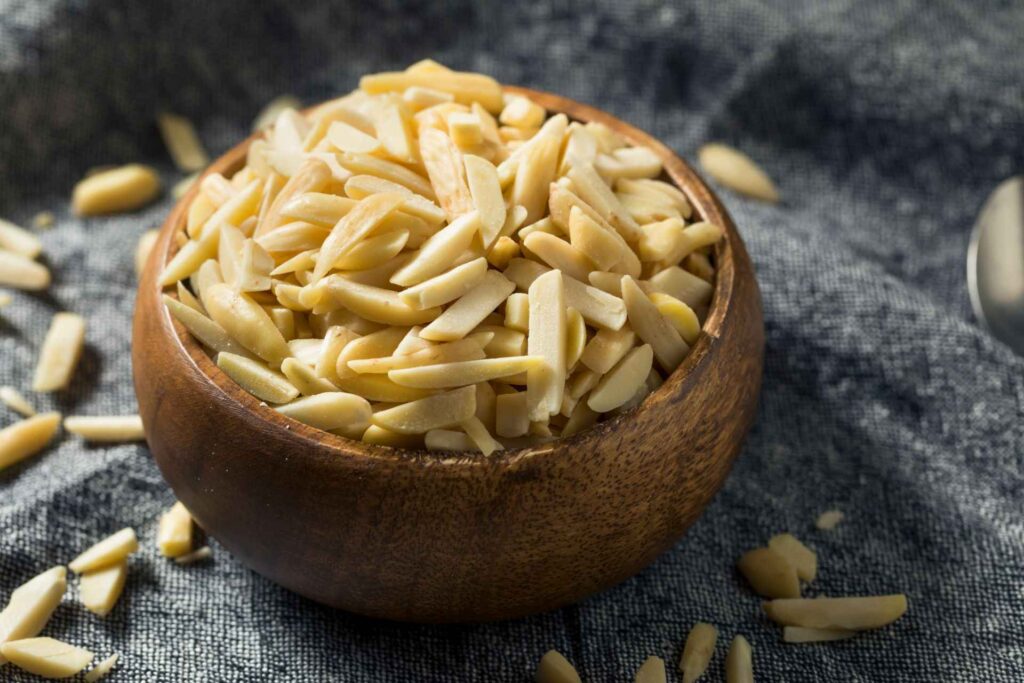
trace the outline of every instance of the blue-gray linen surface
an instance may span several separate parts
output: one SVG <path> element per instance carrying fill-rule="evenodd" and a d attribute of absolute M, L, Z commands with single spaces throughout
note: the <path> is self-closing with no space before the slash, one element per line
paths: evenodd
<path fill-rule="evenodd" d="M 54 311 L 73 310 L 89 318 L 85 353 L 69 391 L 30 397 L 39 406 L 83 415 L 134 412 L 128 342 L 135 283 L 132 254 L 137 236 L 162 222 L 172 198 L 130 215 L 82 220 L 67 213 L 70 186 L 90 166 L 141 160 L 158 166 L 168 184 L 178 179 L 153 125 L 154 113 L 169 109 L 194 119 L 209 150 L 219 154 L 242 137 L 259 106 L 287 91 L 310 103 L 349 90 L 362 72 L 398 68 L 426 56 L 517 84 L 556 91 L 605 109 L 659 137 L 689 160 L 708 139 L 732 143 L 757 159 L 778 182 L 784 201 L 773 207 L 721 192 L 753 256 L 764 299 L 768 351 L 759 417 L 728 483 L 687 536 L 637 577 L 573 607 L 504 624 L 434 627 L 385 623 L 328 609 L 289 593 L 242 566 L 213 541 L 214 560 L 183 569 L 158 557 L 153 544 L 157 515 L 174 500 L 144 446 L 89 447 L 67 436 L 30 461 L 0 474 L 0 601 L 17 585 L 124 525 L 136 527 L 142 539 L 122 601 L 105 620 L 86 612 L 69 593 L 45 633 L 122 659 L 113 681 L 527 681 L 542 653 L 557 647 L 589 681 L 628 681 L 647 655 L 660 655 L 674 668 L 684 636 L 697 619 L 717 624 L 723 634 L 707 680 L 722 680 L 725 644 L 738 633 L 752 642 L 757 681 L 1023 681 L 1024 677 L 1024 362 L 979 327 L 970 313 L 963 264 L 972 219 L 994 184 L 1024 167 L 1024 4 L 915 0 L 660 2 L 545 0 L 538 2 L 364 2 L 65 0 L 0 0 L 0 216 L 25 224 L 41 209 L 56 212 L 56 227 L 40 233 L 55 281 L 46 294 L 16 293 L 0 314 L 0 383 L 27 389 L 41 339 Z M 835 644 L 785 645 L 733 567 L 738 555 L 787 529 L 818 550 L 822 570 L 809 595 L 908 593 L 910 612 L 890 628 Z M 846 517 L 831 533 L 815 529 L 816 515 L 834 507 Z M 0 680 L 33 680 L 8 665 Z M 0 426 L 16 418 L 0 411 Z"/>

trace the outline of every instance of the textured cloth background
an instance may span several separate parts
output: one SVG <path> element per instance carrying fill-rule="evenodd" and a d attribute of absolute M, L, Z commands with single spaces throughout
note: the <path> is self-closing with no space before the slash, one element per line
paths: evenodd
<path fill-rule="evenodd" d="M 758 204 L 722 191 L 757 265 L 766 312 L 767 359 L 760 417 L 726 487 L 686 537 L 642 574 L 580 605 L 519 621 L 481 626 L 425 627 L 380 622 L 329 610 L 291 594 L 240 566 L 214 542 L 214 561 L 184 569 L 157 557 L 153 544 L 156 518 L 173 500 L 144 446 L 90 447 L 65 437 L 41 455 L 0 475 L 0 600 L 19 583 L 127 524 L 143 537 L 122 602 L 106 620 L 84 611 L 71 590 L 45 633 L 124 659 L 112 681 L 526 681 L 543 651 L 558 647 L 590 681 L 626 681 L 647 655 L 661 655 L 674 667 L 682 640 L 695 620 L 710 620 L 723 632 L 708 680 L 722 680 L 725 645 L 738 632 L 752 641 L 758 681 L 1024 681 L 1024 362 L 975 325 L 968 309 L 963 263 L 970 225 L 983 199 L 1000 179 L 1024 169 L 1024 6 L 1014 2 L 900 1 L 643 3 L 583 1 L 410 3 L 0 0 L 0 215 L 27 225 L 39 209 L 58 212 L 57 226 L 41 234 L 56 283 L 43 295 L 20 294 L 0 315 L 0 382 L 27 389 L 39 344 L 53 312 L 68 309 L 88 315 L 87 348 L 71 389 L 53 396 L 30 396 L 37 406 L 82 414 L 133 412 L 128 333 L 133 305 L 132 255 L 137 235 L 163 221 L 170 198 L 133 215 L 80 220 L 65 211 L 72 182 L 89 166 L 141 160 L 158 165 L 169 183 L 177 179 L 151 121 L 165 108 L 191 117 L 216 155 L 245 135 L 253 114 L 272 97 L 289 91 L 311 102 L 350 90 L 363 72 L 402 67 L 425 56 L 595 104 L 660 137 L 689 159 L 710 138 L 734 144 L 762 162 L 785 196 L 779 207 Z M 810 594 L 908 593 L 910 613 L 890 628 L 838 644 L 786 646 L 732 566 L 739 554 L 787 529 L 818 550 L 822 568 Z M 847 517 L 833 533 L 814 529 L 815 516 L 834 507 Z M 30 680 L 7 666 L 0 680 Z"/>

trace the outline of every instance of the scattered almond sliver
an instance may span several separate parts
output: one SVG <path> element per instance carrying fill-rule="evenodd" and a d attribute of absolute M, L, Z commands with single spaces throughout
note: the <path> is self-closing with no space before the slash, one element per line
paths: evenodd
<path fill-rule="evenodd" d="M 94 668 L 87 672 L 84 678 L 85 683 L 95 683 L 102 679 L 110 673 L 116 665 L 119 659 L 119 655 L 114 654 L 98 663 Z"/>
<path fill-rule="evenodd" d="M 555 650 L 550 650 L 539 661 L 535 674 L 535 683 L 582 683 L 576 670 L 566 658 Z"/>
<path fill-rule="evenodd" d="M 0 400 L 10 408 L 25 417 L 33 417 L 37 412 L 24 396 L 14 388 L 9 386 L 2 386 L 0 389 Z"/>
<path fill-rule="evenodd" d="M 770 203 L 779 202 L 779 194 L 774 184 L 766 173 L 746 155 L 736 149 L 720 143 L 710 143 L 701 147 L 698 154 L 701 165 L 707 173 L 720 183 L 737 192 Z"/>
<path fill-rule="evenodd" d="M 694 625 L 687 637 L 680 660 L 679 665 L 683 683 L 692 683 L 702 676 L 706 670 L 713 655 L 718 635 L 718 631 L 713 625 L 701 622 Z"/>
<path fill-rule="evenodd" d="M 6 642 L 34 637 L 40 633 L 61 601 L 66 589 L 66 569 L 62 566 L 56 566 L 38 575 L 13 591 L 5 608 L 0 613 L 0 647 Z M 7 660 L 0 655 L 0 666 Z"/>
<path fill-rule="evenodd" d="M 14 252 L 0 249 L 0 286 L 6 286 L 29 291 L 39 291 L 47 288 L 51 281 L 51 274 L 47 267 L 29 258 Z"/>
<path fill-rule="evenodd" d="M 726 683 L 754 683 L 751 646 L 745 637 L 741 635 L 736 635 L 729 648 L 726 660 L 726 666 L 725 677 Z"/>
<path fill-rule="evenodd" d="M 85 320 L 82 316 L 72 313 L 63 312 L 54 315 L 40 351 L 39 359 L 35 372 L 32 389 L 38 392 L 49 392 L 67 388 L 78 362 L 83 347 L 85 331 Z"/>
<path fill-rule="evenodd" d="M 796 570 L 784 556 L 769 548 L 758 548 L 745 553 L 736 566 L 758 594 L 771 598 L 798 598 L 800 594 L 800 586 Z"/>
<path fill-rule="evenodd" d="M 361 79 L 361 89 L 303 112 L 284 106 L 248 151 L 247 164 L 232 177 L 207 175 L 189 207 L 184 243 L 160 276 L 164 286 L 190 285 L 169 308 L 245 390 L 312 426 L 346 436 L 423 447 L 463 443 L 485 453 L 572 435 L 640 403 L 680 364 L 698 338 L 714 286 L 713 246 L 725 235 L 720 227 L 696 219 L 684 193 L 659 178 L 662 160 L 654 150 L 636 145 L 599 123 L 579 124 L 518 94 L 508 94 L 488 75 L 456 72 L 431 62 Z M 477 417 L 469 401 L 444 414 L 450 421 L 427 420 L 395 404 L 378 410 L 368 425 L 359 410 L 328 419 L 320 406 L 349 393 L 373 402 L 407 405 L 440 391 L 486 384 L 495 396 L 511 387 L 526 397 L 529 426 L 523 434 L 518 420 L 485 410 Z M 482 357 L 440 357 L 432 363 L 405 360 L 395 345 L 414 329 L 421 345 L 453 344 L 486 333 Z M 322 339 L 334 328 L 344 329 L 312 363 L 291 363 L 293 342 Z M 592 336 L 621 332 L 611 351 L 586 350 Z M 370 351 L 362 337 L 382 331 L 396 343 Z M 570 383 L 582 391 L 565 399 Z"/>
<path fill-rule="evenodd" d="M 820 514 L 816 521 L 816 527 L 821 530 L 829 531 L 835 529 L 844 518 L 844 514 L 838 510 L 829 510 Z"/>
<path fill-rule="evenodd" d="M 125 528 L 89 547 L 67 566 L 74 572 L 81 574 L 99 569 L 120 562 L 138 549 L 138 542 L 134 530 L 130 528 Z"/>
<path fill-rule="evenodd" d="M 95 173 L 78 182 L 73 190 L 72 209 L 76 214 L 85 216 L 125 212 L 137 209 L 149 203 L 159 194 L 161 187 L 159 176 L 152 168 L 138 164 L 132 164 Z"/>
<path fill-rule="evenodd" d="M 188 554 L 192 549 L 192 517 L 186 507 L 179 501 L 160 518 L 157 535 L 157 543 L 159 551 L 164 557 L 175 558 Z"/>
<path fill-rule="evenodd" d="M 20 255 L 30 259 L 35 259 L 42 251 L 42 244 L 36 236 L 13 223 L 0 219 L 0 248 Z"/>
<path fill-rule="evenodd" d="M 0 646 L 0 654 L 22 670 L 47 678 L 67 678 L 73 676 L 87 667 L 93 660 L 93 652 L 47 637 L 38 637 L 8 642 Z"/>
<path fill-rule="evenodd" d="M 30 417 L 0 430 L 0 471 L 14 464 L 39 452 L 52 440 L 60 425 L 61 415 L 56 412 L 49 412 Z"/>
<path fill-rule="evenodd" d="M 64 419 L 64 427 L 67 431 L 82 437 L 91 442 L 114 443 L 137 441 L 144 440 L 145 434 L 141 418 L 137 415 L 126 415 L 124 416 L 69 416 Z"/>
<path fill-rule="evenodd" d="M 666 683 L 666 669 L 664 660 L 659 657 L 653 656 L 647 658 L 638 670 L 634 679 L 635 683 Z"/>
<path fill-rule="evenodd" d="M 189 173 L 200 170 L 209 164 L 209 158 L 201 143 L 193 125 L 189 120 L 181 116 L 169 113 L 162 113 L 157 116 L 157 123 L 165 144 L 175 164 L 181 171 Z"/>
<path fill-rule="evenodd" d="M 786 626 L 795 626 L 818 629 L 865 630 L 880 628 L 897 620 L 907 611 L 907 597 L 902 594 L 880 596 L 802 599 L 777 599 L 762 604 L 763 608 L 769 619 Z"/>
<path fill-rule="evenodd" d="M 174 558 L 175 563 L 182 565 L 192 564 L 207 559 L 212 556 L 212 549 L 208 546 L 203 546 L 189 553 Z"/>
<path fill-rule="evenodd" d="M 81 574 L 79 585 L 79 599 L 88 610 L 99 616 L 106 616 L 113 608 L 124 589 L 128 569 L 126 559 L 92 571 Z"/>

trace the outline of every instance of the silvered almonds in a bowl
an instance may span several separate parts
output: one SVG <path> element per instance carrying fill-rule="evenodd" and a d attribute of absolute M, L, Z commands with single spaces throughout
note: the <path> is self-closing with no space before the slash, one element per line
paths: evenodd
<path fill-rule="evenodd" d="M 428 61 L 401 72 L 365 76 L 355 92 L 304 113 L 285 109 L 264 136 L 250 144 L 245 165 L 232 175 L 206 174 L 187 211 L 187 238 L 160 275 L 168 310 L 214 355 L 217 366 L 249 393 L 297 421 L 350 438 L 392 447 L 492 451 L 533 445 L 574 434 L 638 404 L 678 367 L 700 334 L 713 292 L 716 266 L 711 252 L 724 233 L 717 224 L 695 220 L 686 194 L 662 178 L 662 158 L 653 149 L 631 143 L 603 123 L 570 121 L 564 113 L 552 114 L 524 95 L 508 94 L 489 76 L 451 71 Z"/>

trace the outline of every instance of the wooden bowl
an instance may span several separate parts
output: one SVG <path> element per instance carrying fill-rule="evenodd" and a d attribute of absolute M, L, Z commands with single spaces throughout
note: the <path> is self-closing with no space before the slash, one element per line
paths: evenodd
<path fill-rule="evenodd" d="M 400 450 L 353 441 L 314 429 L 277 413 L 233 383 L 164 308 L 157 276 L 173 252 L 195 189 L 180 201 L 164 224 L 139 287 L 133 333 L 134 382 L 150 449 L 169 484 L 201 525 L 244 564 L 281 585 L 318 602 L 370 616 L 417 622 L 465 622 L 521 617 L 578 601 L 638 572 L 679 539 L 723 484 L 755 415 L 763 365 L 763 327 L 760 297 L 749 257 L 731 219 L 715 195 L 684 161 L 652 137 L 601 111 L 552 94 L 511 87 L 554 112 L 564 112 L 574 120 L 603 122 L 634 143 L 650 146 L 663 158 L 665 171 L 684 192 L 700 218 L 725 226 L 726 238 L 716 247 L 717 285 L 704 331 L 683 364 L 640 407 L 571 437 L 536 447 L 482 455 Z M 244 164 L 248 140 L 215 161 L 209 171 L 230 174 Z"/>

